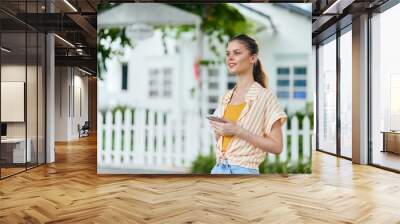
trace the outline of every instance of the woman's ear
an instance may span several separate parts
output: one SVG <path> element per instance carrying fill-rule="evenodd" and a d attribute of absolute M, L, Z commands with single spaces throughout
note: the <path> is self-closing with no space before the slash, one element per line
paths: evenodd
<path fill-rule="evenodd" d="M 257 54 L 256 56 L 255 54 L 251 56 L 251 64 L 255 65 L 258 59 Z"/>

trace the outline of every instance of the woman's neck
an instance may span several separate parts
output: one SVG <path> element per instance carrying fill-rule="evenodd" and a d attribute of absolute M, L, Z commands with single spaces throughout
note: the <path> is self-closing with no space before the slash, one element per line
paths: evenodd
<path fill-rule="evenodd" d="M 237 89 L 245 90 L 249 88 L 254 82 L 255 81 L 252 74 L 250 73 L 247 73 L 243 74 L 237 75 Z"/>

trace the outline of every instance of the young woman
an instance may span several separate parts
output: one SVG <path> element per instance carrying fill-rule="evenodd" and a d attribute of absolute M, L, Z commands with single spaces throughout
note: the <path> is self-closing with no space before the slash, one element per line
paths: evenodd
<path fill-rule="evenodd" d="M 212 169 L 211 174 L 259 174 L 258 167 L 264 160 L 267 153 L 279 154 L 282 150 L 282 132 L 281 127 L 288 118 L 280 105 L 279 105 L 276 97 L 268 87 L 268 78 L 258 58 L 258 46 L 255 40 L 244 34 L 233 37 L 228 43 L 226 53 L 226 64 L 229 72 L 236 75 L 237 82 L 234 88 L 226 92 L 220 101 L 214 115 L 221 118 L 224 121 L 210 121 L 216 137 L 217 143 L 216 157 L 217 159 L 216 164 Z"/>

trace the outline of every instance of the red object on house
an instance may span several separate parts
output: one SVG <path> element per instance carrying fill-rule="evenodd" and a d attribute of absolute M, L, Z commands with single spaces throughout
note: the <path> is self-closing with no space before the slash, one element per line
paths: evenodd
<path fill-rule="evenodd" d="M 199 81 L 200 76 L 199 65 L 200 67 L 199 62 L 199 60 L 196 60 L 194 63 L 194 72 L 195 80 L 198 81 Z"/>

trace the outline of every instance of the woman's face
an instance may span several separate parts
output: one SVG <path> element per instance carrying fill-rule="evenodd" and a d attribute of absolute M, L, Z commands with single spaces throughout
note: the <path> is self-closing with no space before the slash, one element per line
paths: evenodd
<path fill-rule="evenodd" d="M 235 74 L 242 74 L 252 68 L 253 64 L 254 62 L 255 64 L 256 57 L 255 55 L 251 55 L 251 53 L 246 47 L 244 44 L 237 40 L 232 40 L 234 41 L 229 42 L 226 50 L 226 64 L 229 72 Z"/>

